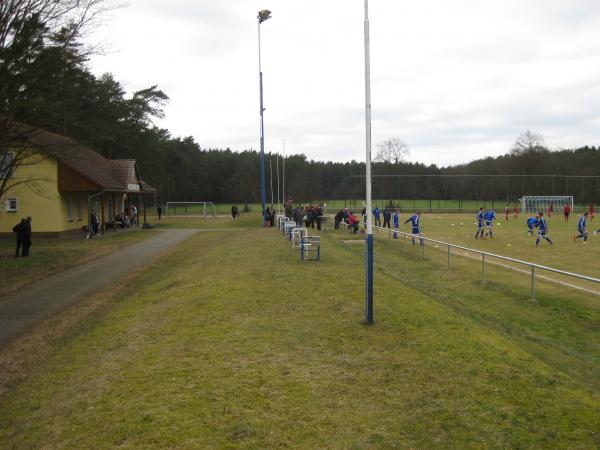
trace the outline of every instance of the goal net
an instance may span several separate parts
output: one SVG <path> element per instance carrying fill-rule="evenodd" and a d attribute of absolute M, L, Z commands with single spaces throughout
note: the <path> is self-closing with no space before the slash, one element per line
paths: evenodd
<path fill-rule="evenodd" d="M 574 204 L 574 200 L 573 196 L 558 196 L 554 195 L 552 196 L 523 196 L 520 200 L 522 212 L 547 212 L 552 207 L 554 213 L 561 213 L 565 205 L 569 205 L 572 211 Z"/>
<path fill-rule="evenodd" d="M 200 216 L 206 217 L 210 215 L 211 217 L 215 217 L 215 207 L 213 202 L 167 202 L 166 207 L 166 215 L 173 216 L 179 215 Z"/>

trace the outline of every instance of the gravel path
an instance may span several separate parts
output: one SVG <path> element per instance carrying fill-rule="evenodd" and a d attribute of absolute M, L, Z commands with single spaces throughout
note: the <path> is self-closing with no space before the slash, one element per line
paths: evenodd
<path fill-rule="evenodd" d="M 110 254 L 34 283 L 16 292 L 0 297 L 0 347 L 4 347 L 16 337 L 29 329 L 38 322 L 74 304 L 106 286 L 115 284 L 122 277 L 151 260 L 158 255 L 200 231 L 196 229 L 174 229 L 161 232 L 156 236 L 116 251 Z"/>

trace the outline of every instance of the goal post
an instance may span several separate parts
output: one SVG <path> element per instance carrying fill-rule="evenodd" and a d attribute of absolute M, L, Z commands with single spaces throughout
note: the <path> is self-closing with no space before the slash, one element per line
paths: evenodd
<path fill-rule="evenodd" d="M 205 217 L 209 216 L 214 217 L 216 214 L 214 202 L 166 202 L 166 215 L 170 216 L 183 215 L 197 216 L 199 215 Z"/>
<path fill-rule="evenodd" d="M 569 205 L 572 211 L 574 207 L 574 196 L 549 195 L 551 196 L 523 196 L 520 200 L 522 212 L 545 212 L 552 206 L 555 213 L 560 213 L 565 205 Z"/>

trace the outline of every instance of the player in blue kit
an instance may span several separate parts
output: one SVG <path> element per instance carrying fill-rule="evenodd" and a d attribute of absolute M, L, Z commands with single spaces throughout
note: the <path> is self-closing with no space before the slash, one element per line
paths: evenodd
<path fill-rule="evenodd" d="M 411 222 L 412 226 L 412 236 L 413 234 L 412 241 L 413 245 L 416 245 L 415 239 L 415 235 L 418 235 L 420 239 L 420 245 L 422 246 L 424 245 L 424 241 L 422 237 L 421 238 L 420 216 L 421 214 L 422 213 L 418 212 L 412 216 L 403 223 L 406 224 L 410 222 Z"/>
<path fill-rule="evenodd" d="M 475 239 L 482 238 L 483 240 L 484 236 L 485 226 L 485 212 L 483 207 L 481 207 L 476 215 L 477 225 L 477 230 L 475 235 Z"/>
<path fill-rule="evenodd" d="M 397 210 L 394 210 L 392 214 L 392 220 L 394 228 L 394 234 L 393 238 L 396 239 L 398 239 L 399 219 L 399 214 Z"/>
<path fill-rule="evenodd" d="M 584 239 L 584 243 L 586 243 L 588 238 L 588 234 L 586 230 L 586 223 L 588 215 L 588 212 L 585 212 L 580 218 L 578 222 L 577 229 L 579 233 L 579 235 L 574 235 L 573 237 L 573 241 L 574 239 L 575 243 L 578 238 L 582 238 Z"/>
<path fill-rule="evenodd" d="M 485 213 L 485 220 L 486 230 L 485 235 L 487 238 L 488 234 L 492 239 L 493 237 L 493 223 L 496 218 L 496 214 L 494 209 L 491 209 Z"/>
<path fill-rule="evenodd" d="M 533 237 L 534 232 L 534 228 L 538 227 L 539 225 L 539 221 L 537 215 L 533 217 L 529 217 L 527 220 L 527 225 L 528 229 L 527 233 L 531 235 Z"/>
<path fill-rule="evenodd" d="M 539 244 L 541 238 L 545 239 L 549 244 L 549 246 L 553 244 L 552 240 L 547 236 L 548 234 L 548 226 L 545 218 L 544 217 L 543 212 L 539 212 L 538 215 L 538 223 L 539 221 L 538 227 L 539 227 L 537 240 L 536 241 L 536 248 Z"/>

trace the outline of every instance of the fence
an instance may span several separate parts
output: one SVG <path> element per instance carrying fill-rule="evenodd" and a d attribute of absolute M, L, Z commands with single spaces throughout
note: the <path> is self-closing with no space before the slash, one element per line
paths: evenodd
<path fill-rule="evenodd" d="M 383 232 L 388 234 L 388 241 L 391 242 L 393 233 L 403 237 L 404 248 L 407 249 L 407 238 L 421 239 L 425 242 L 429 242 L 447 247 L 447 264 L 449 268 L 451 264 L 452 249 L 461 250 L 468 253 L 479 255 L 481 262 L 481 282 L 486 283 L 486 274 L 487 264 L 494 264 L 515 271 L 523 272 L 523 270 L 510 265 L 496 263 L 488 260 L 491 258 L 524 266 L 528 268 L 527 272 L 530 274 L 531 300 L 535 300 L 536 286 L 536 271 L 544 271 L 597 284 L 600 284 L 600 279 L 561 270 L 517 259 L 482 251 L 425 237 L 421 237 L 408 233 L 397 231 L 388 228 L 376 227 L 372 227 L 376 232 L 376 236 Z M 600 296 L 600 291 L 591 290 L 578 286 L 552 279 L 547 280 L 572 288 L 585 291 Z M 422 255 L 425 256 L 425 245 L 422 245 Z M 463 256 L 455 252 L 454 256 Z"/>
<path fill-rule="evenodd" d="M 512 206 L 517 205 L 520 198 L 529 195 L 554 195 L 573 196 L 579 210 L 591 203 L 600 202 L 600 176 L 540 175 L 499 175 L 481 174 L 459 175 L 411 175 L 405 174 L 393 175 L 372 175 L 372 196 L 374 203 L 380 206 L 391 203 L 403 210 L 416 210 L 435 212 L 472 212 L 482 207 L 502 208 L 508 203 Z M 365 197 L 365 176 L 361 174 L 336 177 L 323 181 L 320 190 L 324 195 L 320 198 L 328 200 L 328 206 L 333 200 L 336 207 L 362 208 L 362 201 Z M 295 191 L 291 185 L 290 192 Z"/>

